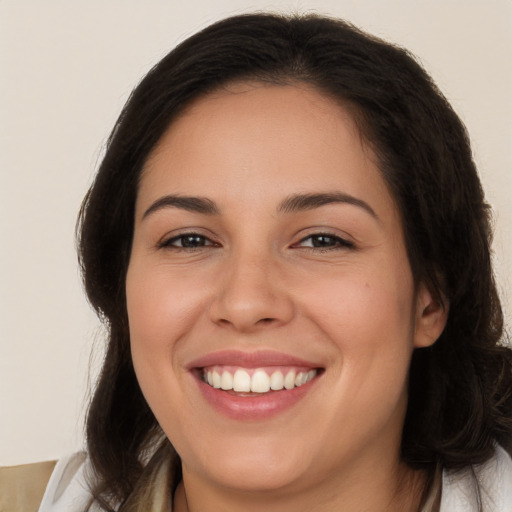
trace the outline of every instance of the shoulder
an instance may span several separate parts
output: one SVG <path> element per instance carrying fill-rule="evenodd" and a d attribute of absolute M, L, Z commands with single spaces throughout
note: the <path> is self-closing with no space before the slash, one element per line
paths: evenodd
<path fill-rule="evenodd" d="M 11 512 L 23 510 L 36 510 L 44 493 L 45 488 L 56 463 L 55 461 L 47 461 L 43 462 L 13 466 L 0 467 L 0 511 L 5 512 Z"/>
<path fill-rule="evenodd" d="M 443 474 L 441 512 L 467 512 L 478 511 L 477 504 L 480 500 L 484 510 L 490 512 L 512 512 L 512 460 L 509 454 L 501 447 L 497 447 L 494 457 L 482 464 L 463 471 L 454 472 L 446 471 Z"/>
<path fill-rule="evenodd" d="M 60 459 L 57 463 L 48 483 L 44 496 L 38 512 L 84 512 L 91 509 L 92 497 L 89 488 L 87 475 L 88 467 L 88 460 L 85 452 L 78 452 Z"/>

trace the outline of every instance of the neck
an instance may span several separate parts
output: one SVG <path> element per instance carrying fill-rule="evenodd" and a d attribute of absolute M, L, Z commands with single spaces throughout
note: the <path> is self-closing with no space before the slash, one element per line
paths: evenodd
<path fill-rule="evenodd" d="M 398 510 L 406 512 L 419 512 L 423 493 L 427 480 L 425 472 L 413 470 L 398 462 L 393 469 L 388 465 L 384 468 L 374 468 L 370 473 L 349 475 L 345 472 L 338 478 L 323 479 L 308 487 L 304 486 L 260 492 L 247 492 L 220 487 L 196 477 L 184 468 L 184 479 L 180 484 L 175 494 L 173 512 L 202 512 L 206 510 L 221 510 L 225 512 L 233 512 L 241 510 L 248 512 L 258 512 L 262 510 L 269 512 L 350 512 L 356 510 L 376 512 L 394 512 Z"/>

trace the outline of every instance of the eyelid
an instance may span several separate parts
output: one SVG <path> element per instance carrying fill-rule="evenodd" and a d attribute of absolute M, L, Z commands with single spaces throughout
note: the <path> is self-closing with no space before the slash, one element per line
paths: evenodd
<path fill-rule="evenodd" d="M 159 240 L 156 245 L 157 249 L 170 248 L 188 250 L 199 249 L 203 247 L 220 247 L 221 245 L 215 238 L 215 234 L 205 234 L 201 228 L 185 228 L 168 233 Z M 298 241 L 291 244 L 291 248 L 299 248 L 310 249 L 316 251 L 342 249 L 353 249 L 357 245 L 348 236 L 334 232 L 328 229 L 314 228 L 305 235 L 304 231 Z M 194 237 L 199 237 L 204 240 L 205 244 L 197 247 L 187 247 L 172 244 L 176 241 L 187 236 Z M 306 241 L 315 237 L 321 237 L 321 236 L 334 239 L 334 245 L 324 247 L 318 246 L 316 247 L 312 245 L 309 246 L 301 245 Z"/>
<path fill-rule="evenodd" d="M 317 251 L 327 250 L 346 249 L 355 249 L 355 243 L 346 236 L 341 235 L 325 229 L 317 229 L 301 237 L 298 242 L 292 244 L 292 248 L 301 248 L 301 244 L 307 240 L 315 237 L 319 237 L 323 236 L 325 237 L 332 238 L 336 243 L 331 246 L 322 247 L 308 246 L 302 246 L 302 248 L 309 249 Z"/>
<path fill-rule="evenodd" d="M 184 228 L 184 229 L 175 231 L 171 233 L 168 233 L 158 241 L 156 245 L 158 249 L 170 248 L 186 250 L 192 250 L 197 249 L 203 247 L 217 247 L 221 245 L 216 241 L 212 235 L 208 235 L 201 231 L 201 229 L 189 228 Z M 188 236 L 194 236 L 203 238 L 207 243 L 203 246 L 193 248 L 181 247 L 177 245 L 173 245 L 173 242 Z"/>

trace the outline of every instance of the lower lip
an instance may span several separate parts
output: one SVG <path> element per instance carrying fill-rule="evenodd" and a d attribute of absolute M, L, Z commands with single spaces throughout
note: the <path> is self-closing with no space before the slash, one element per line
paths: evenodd
<path fill-rule="evenodd" d="M 215 409 L 226 416 L 239 420 L 261 420 L 270 418 L 292 407 L 300 401 L 313 387 L 318 377 L 317 377 L 303 385 L 289 390 L 273 391 L 260 395 L 240 396 L 218 389 L 212 387 L 201 380 L 196 378 L 201 392 L 208 403 Z"/>

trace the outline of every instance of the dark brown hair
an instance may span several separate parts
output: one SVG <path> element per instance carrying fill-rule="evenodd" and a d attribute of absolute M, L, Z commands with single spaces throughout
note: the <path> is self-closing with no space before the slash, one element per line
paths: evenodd
<path fill-rule="evenodd" d="M 160 453 L 173 454 L 139 388 L 131 361 L 125 294 L 125 282 L 134 226 L 134 210 L 139 176 L 149 154 L 174 118 L 192 101 L 228 83 L 239 80 L 253 80 L 278 84 L 305 83 L 351 107 L 363 137 L 379 158 L 379 165 L 401 213 L 409 259 L 416 282 L 425 282 L 440 301 L 447 299 L 451 307 L 445 331 L 432 347 L 415 351 L 411 364 L 408 411 L 404 427 L 401 458 L 412 467 L 433 471 L 433 467 L 458 468 L 488 460 L 498 442 L 510 450 L 512 426 L 512 351 L 502 345 L 503 318 L 491 268 L 490 245 L 491 240 L 490 215 L 475 168 L 465 127 L 423 69 L 406 50 L 379 40 L 342 21 L 316 16 L 283 16 L 267 14 L 253 14 L 229 18 L 212 25 L 183 42 L 152 69 L 133 92 L 113 129 L 100 170 L 83 203 L 78 224 L 79 258 L 88 299 L 108 327 L 109 337 L 105 361 L 86 420 L 88 451 L 97 479 L 94 493 L 107 509 L 108 501 L 124 502 L 141 480 L 148 454 L 163 442 Z"/>

